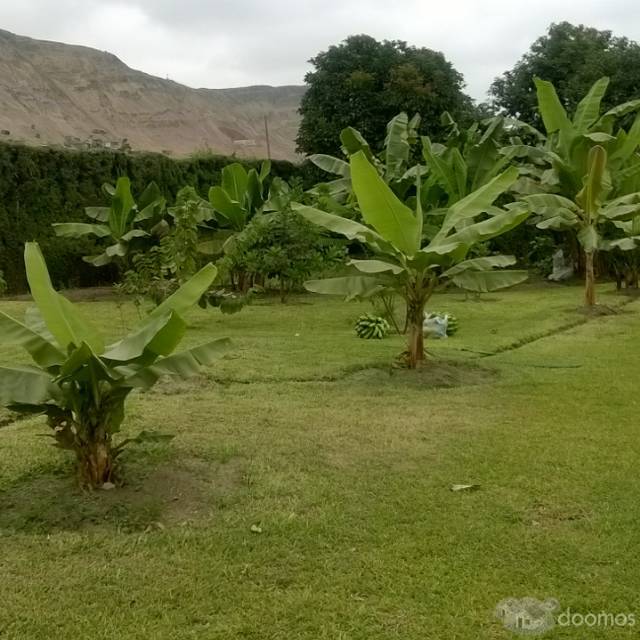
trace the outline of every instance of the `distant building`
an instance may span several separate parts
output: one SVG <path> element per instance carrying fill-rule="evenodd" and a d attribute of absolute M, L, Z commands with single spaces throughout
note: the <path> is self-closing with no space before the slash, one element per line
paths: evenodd
<path fill-rule="evenodd" d="M 234 140 L 233 143 L 234 145 L 242 147 L 254 147 L 258 146 L 258 145 L 255 139 L 244 139 L 242 140 Z"/>

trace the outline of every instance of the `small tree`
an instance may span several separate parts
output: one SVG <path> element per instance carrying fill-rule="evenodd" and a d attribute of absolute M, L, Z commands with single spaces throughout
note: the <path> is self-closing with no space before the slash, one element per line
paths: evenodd
<path fill-rule="evenodd" d="M 271 280 L 276 282 L 279 290 L 281 301 L 285 302 L 289 294 L 311 276 L 320 274 L 331 266 L 342 262 L 344 258 L 344 249 L 339 243 L 323 234 L 319 228 L 303 218 L 290 207 L 292 199 L 303 196 L 301 185 L 295 184 L 291 186 L 277 177 L 272 184 L 269 201 L 265 205 L 265 213 L 252 219 L 242 232 L 238 233 L 228 244 L 225 256 L 219 264 L 227 273 L 246 273 L 250 284 L 264 286 Z"/>
<path fill-rule="evenodd" d="M 193 187 L 186 187 L 177 192 L 176 205 L 168 209 L 169 219 L 172 223 L 167 228 L 159 243 L 143 251 L 135 252 L 131 260 L 132 268 L 126 272 L 122 283 L 116 286 L 121 292 L 149 299 L 156 305 L 161 303 L 183 283 L 194 274 L 203 262 L 203 249 L 207 254 L 212 241 L 201 242 L 199 232 L 204 222 L 212 219 L 213 211 L 209 203 L 200 197 Z"/>
<path fill-rule="evenodd" d="M 185 187 L 178 192 L 175 206 L 168 209 L 173 220 L 173 224 L 168 234 L 163 237 L 161 244 L 165 254 L 169 257 L 171 270 L 181 284 L 196 272 L 200 258 L 199 226 L 206 220 L 210 219 L 211 211 L 207 203 L 201 199 L 193 187 Z"/>
<path fill-rule="evenodd" d="M 227 344 L 225 339 L 216 340 L 182 353 L 171 355 L 186 332 L 186 324 L 181 315 L 197 302 L 215 278 L 216 270 L 212 265 L 206 266 L 156 309 L 128 336 L 106 347 L 102 337 L 68 300 L 53 289 L 44 259 L 37 244 L 26 243 L 25 262 L 28 281 L 37 309 L 28 313 L 24 324 L 0 312 L 0 330 L 5 341 L 23 346 L 38 366 L 0 367 L 0 404 L 16 412 L 45 414 L 57 447 L 73 451 L 76 457 L 78 478 L 82 485 L 95 488 L 113 480 L 117 457 L 129 440 L 113 442 L 125 417 L 125 400 L 134 389 L 148 389 L 163 375 L 189 376 L 198 373 L 203 365 L 210 364 Z M 139 441 L 150 435 L 144 432 L 133 441 Z"/>
<path fill-rule="evenodd" d="M 348 298 L 367 298 L 385 291 L 395 291 L 405 300 L 408 325 L 407 364 L 414 369 L 424 357 L 423 340 L 424 307 L 436 288 L 451 283 L 471 291 L 486 292 L 508 287 L 523 281 L 528 275 L 522 271 L 505 271 L 501 268 L 515 264 L 513 256 L 491 256 L 480 258 L 469 258 L 469 252 L 474 245 L 507 232 L 528 217 L 527 207 L 520 203 L 501 208 L 494 206 L 494 201 L 518 179 L 518 169 L 510 168 L 446 209 L 422 212 L 421 179 L 417 171 L 415 196 L 408 201 L 413 203 L 414 211 L 398 198 L 372 165 L 363 150 L 350 157 L 350 174 L 364 224 L 302 205 L 294 205 L 297 211 L 312 222 L 364 244 L 376 255 L 375 259 L 351 260 L 350 264 L 359 274 L 306 282 L 307 290 L 320 293 L 344 295 Z"/>
<path fill-rule="evenodd" d="M 305 279 L 343 261 L 345 252 L 335 241 L 322 235 L 317 228 L 291 209 L 287 208 L 283 210 L 271 213 L 255 218 L 235 239 L 219 266 L 230 271 L 242 271 L 248 274 L 252 284 L 265 284 L 270 280 L 276 280 L 281 300 L 284 303 L 291 292 L 302 285 Z"/>

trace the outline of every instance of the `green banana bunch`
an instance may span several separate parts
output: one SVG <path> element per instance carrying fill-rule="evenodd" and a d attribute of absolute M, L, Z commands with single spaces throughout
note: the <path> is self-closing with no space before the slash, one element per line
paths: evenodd
<path fill-rule="evenodd" d="M 444 315 L 447 316 L 447 336 L 453 336 L 458 331 L 459 327 L 459 323 L 457 317 L 445 311 Z"/>
<path fill-rule="evenodd" d="M 364 339 L 382 339 L 387 336 L 390 328 L 389 324 L 384 318 L 372 315 L 373 314 L 365 314 L 359 317 L 355 325 L 355 330 L 358 337 Z"/>

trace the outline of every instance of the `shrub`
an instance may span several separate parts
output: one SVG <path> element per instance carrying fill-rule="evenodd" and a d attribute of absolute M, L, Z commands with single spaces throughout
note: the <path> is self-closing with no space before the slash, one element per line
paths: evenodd
<path fill-rule="evenodd" d="M 342 243 L 329 238 L 314 225 L 292 210 L 289 203 L 293 197 L 302 195 L 301 185 L 295 183 L 291 189 L 288 185 L 278 184 L 278 199 L 272 198 L 272 207 L 279 206 L 277 210 L 255 216 L 244 229 L 230 240 L 225 256 L 220 263 L 221 268 L 233 279 L 234 274 L 244 274 L 245 289 L 256 285 L 267 287 L 274 282 L 284 302 L 291 291 L 301 288 L 304 281 L 312 275 L 321 273 L 342 262 L 345 252 Z"/>
<path fill-rule="evenodd" d="M 166 225 L 166 230 L 158 245 L 134 254 L 132 259 L 133 267 L 124 274 L 123 282 L 117 286 L 117 290 L 123 293 L 136 295 L 138 305 L 146 298 L 158 305 L 176 290 L 178 286 L 195 273 L 202 262 L 202 257 L 199 251 L 198 225 L 210 211 L 210 207 L 197 193 L 192 187 L 185 187 L 178 193 L 176 205 L 168 210 L 173 222 L 172 226 Z"/>
<path fill-rule="evenodd" d="M 145 299 L 150 300 L 155 307 L 169 297 L 178 287 L 178 282 L 171 272 L 169 260 L 162 245 L 153 247 L 145 252 L 134 255 L 132 259 L 133 267 L 125 273 L 122 283 L 116 284 L 116 290 L 120 293 L 136 296 L 136 304 L 141 307 Z"/>
<path fill-rule="evenodd" d="M 527 257 L 527 263 L 540 274 L 546 277 L 553 272 L 553 259 L 554 253 L 559 249 L 553 237 L 541 233 L 530 241 Z"/>
<path fill-rule="evenodd" d="M 251 283 L 268 287 L 270 280 L 275 282 L 283 303 L 292 291 L 301 288 L 304 281 L 312 275 L 319 274 L 334 265 L 342 262 L 344 254 L 342 247 L 319 232 L 316 227 L 306 221 L 293 211 L 287 209 L 255 218 L 234 241 L 231 249 L 220 265 L 228 271 L 244 271 L 250 274 Z"/>
<path fill-rule="evenodd" d="M 176 206 L 169 210 L 174 223 L 169 233 L 161 241 L 163 252 L 170 262 L 170 269 L 181 283 L 196 272 L 201 257 L 199 251 L 198 223 L 202 221 L 202 200 L 193 187 L 185 187 L 178 193 Z"/>

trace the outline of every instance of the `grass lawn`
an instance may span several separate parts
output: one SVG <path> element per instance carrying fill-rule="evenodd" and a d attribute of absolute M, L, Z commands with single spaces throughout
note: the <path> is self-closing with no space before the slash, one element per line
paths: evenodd
<path fill-rule="evenodd" d="M 404 346 L 401 336 L 381 341 L 357 340 L 352 329 L 356 317 L 370 306 L 304 295 L 287 304 L 259 302 L 234 316 L 196 310 L 187 344 L 219 336 L 231 336 L 235 348 L 203 377 L 186 382 L 163 382 L 150 393 L 132 397 L 126 435 L 146 429 L 175 434 L 173 441 L 131 448 L 123 458 L 126 485 L 119 489 L 86 494 L 74 489 L 70 461 L 51 446 L 41 417 L 0 427 L 0 638 L 34 640 L 333 639 L 471 640 L 514 638 L 493 615 L 496 604 L 506 597 L 558 598 L 562 610 L 640 614 L 640 481 L 639 395 L 640 301 L 624 304 L 619 314 L 588 319 L 577 311 L 583 292 L 573 287 L 531 285 L 469 301 L 457 293 L 436 297 L 429 308 L 450 310 L 460 318 L 460 332 L 452 339 L 427 343 L 436 364 L 428 371 L 413 373 L 388 367 Z M 82 302 L 85 311 L 115 337 L 137 317 L 132 304 Z M 548 637 L 589 639 L 637 637 L 637 628 L 555 628 Z M 629 301 L 603 286 L 600 301 L 614 307 Z M 0 362 L 25 359 L 17 349 L 1 346 Z M 2 311 L 21 315 L 27 302 L 1 302 Z M 451 492 L 455 483 L 478 483 L 477 492 Z"/>

